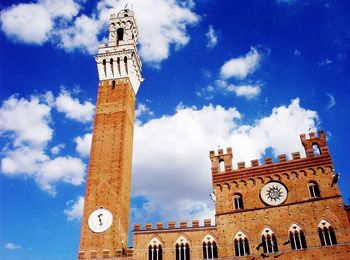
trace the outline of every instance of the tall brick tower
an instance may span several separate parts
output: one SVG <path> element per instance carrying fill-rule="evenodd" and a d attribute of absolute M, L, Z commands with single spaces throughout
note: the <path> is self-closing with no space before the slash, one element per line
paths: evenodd
<path fill-rule="evenodd" d="M 136 44 L 138 33 L 133 12 L 126 9 L 110 16 L 108 45 L 101 44 L 96 59 L 99 78 L 99 85 L 88 174 L 81 231 L 79 254 L 79 259 L 102 258 L 109 258 L 126 255 L 128 243 L 128 234 L 132 157 L 135 102 L 135 96 L 142 80 L 141 71 L 141 62 L 137 53 Z"/>

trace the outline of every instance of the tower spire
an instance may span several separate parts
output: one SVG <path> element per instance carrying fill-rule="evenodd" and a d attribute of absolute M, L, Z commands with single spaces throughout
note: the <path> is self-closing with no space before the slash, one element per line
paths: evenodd
<path fill-rule="evenodd" d="M 142 81 L 141 70 L 141 63 L 136 46 L 138 33 L 134 13 L 128 9 L 124 9 L 115 14 L 111 14 L 109 21 L 109 31 L 108 44 L 100 44 L 99 50 L 96 59 L 99 78 L 99 83 L 95 117 L 85 197 L 79 252 L 79 259 L 123 257 L 127 252 L 130 202 L 132 153 L 135 104 L 135 96 Z"/>

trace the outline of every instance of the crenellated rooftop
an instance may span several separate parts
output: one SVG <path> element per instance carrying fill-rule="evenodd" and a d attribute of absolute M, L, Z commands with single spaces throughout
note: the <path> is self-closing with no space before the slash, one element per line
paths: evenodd
<path fill-rule="evenodd" d="M 133 232 L 161 232 L 159 231 L 165 232 L 174 231 L 178 231 L 182 229 L 191 229 L 195 230 L 196 229 L 208 228 L 212 228 L 216 227 L 212 225 L 211 219 L 204 219 L 203 224 L 204 225 L 200 225 L 200 221 L 198 220 L 192 220 L 191 222 L 191 226 L 188 225 L 188 221 L 180 221 L 178 224 L 174 221 L 170 221 L 167 223 L 167 227 L 164 226 L 163 222 L 158 222 L 154 228 L 151 223 L 148 223 L 144 225 L 144 229 L 141 228 L 141 224 L 134 224 Z"/>
<path fill-rule="evenodd" d="M 232 160 L 233 156 L 231 147 L 228 147 L 225 154 L 223 149 L 218 150 L 217 154 L 213 151 L 208 152 L 212 163 L 212 169 L 213 183 L 218 182 L 229 177 L 232 179 L 252 176 L 256 174 L 262 174 L 263 172 L 270 173 L 281 171 L 283 167 L 283 171 L 293 170 L 293 168 L 300 168 L 307 167 L 311 165 L 318 166 L 316 165 L 332 164 L 331 160 L 326 142 L 326 139 L 324 131 L 319 131 L 318 136 L 313 132 L 309 132 L 309 138 L 307 138 L 305 134 L 301 134 L 300 137 L 301 142 L 305 150 L 306 157 L 301 157 L 300 152 L 293 152 L 290 160 L 286 154 L 279 154 L 275 160 L 271 157 L 265 157 L 262 162 L 256 159 L 250 161 L 250 166 L 247 166 L 246 162 L 238 162 L 235 170 L 232 164 Z M 224 167 L 219 167 L 222 162 Z"/>

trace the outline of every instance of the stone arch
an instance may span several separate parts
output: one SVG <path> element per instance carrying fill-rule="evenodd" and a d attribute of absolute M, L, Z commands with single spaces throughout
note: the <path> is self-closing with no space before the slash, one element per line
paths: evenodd
<path fill-rule="evenodd" d="M 281 176 L 279 174 L 275 174 L 273 177 L 274 180 L 281 181 Z"/>
<path fill-rule="evenodd" d="M 298 179 L 299 178 L 299 174 L 297 172 L 293 171 L 291 174 L 291 175 L 293 178 Z"/>
<path fill-rule="evenodd" d="M 308 170 L 310 173 L 311 174 L 316 176 L 317 174 L 317 172 L 315 171 L 316 170 L 310 167 Z"/>
<path fill-rule="evenodd" d="M 253 178 L 249 178 L 248 181 L 248 182 L 251 186 L 255 186 L 256 183 L 254 179 Z"/>
<path fill-rule="evenodd" d="M 230 190 L 230 184 L 228 183 L 224 183 L 223 188 L 224 189 L 226 189 Z"/>
<path fill-rule="evenodd" d="M 305 170 L 301 170 L 299 171 L 302 176 L 307 177 L 308 174 L 307 173 Z"/>
<path fill-rule="evenodd" d="M 270 176 L 266 176 L 265 178 L 264 176 L 264 183 L 267 183 L 273 180 L 272 179 Z"/>
<path fill-rule="evenodd" d="M 164 241 L 157 235 L 155 235 L 150 241 L 148 244 L 148 246 L 151 245 L 153 246 L 154 245 L 158 246 L 159 245 L 163 246 L 164 245 Z"/>
<path fill-rule="evenodd" d="M 287 180 L 291 179 L 290 178 L 289 174 L 287 173 L 283 173 L 282 176 L 284 178 Z"/>
<path fill-rule="evenodd" d="M 325 172 L 323 167 L 317 167 L 317 172 L 321 173 L 322 174 L 326 173 Z"/>
<path fill-rule="evenodd" d="M 248 185 L 247 184 L 245 180 L 240 180 L 239 182 L 240 186 L 243 185 L 244 187 Z"/>
<path fill-rule="evenodd" d="M 180 233 L 180 235 L 177 240 L 176 239 L 175 245 L 178 244 L 184 243 L 182 244 L 189 243 L 187 244 L 191 245 L 191 241 L 186 234 L 182 233 Z"/>

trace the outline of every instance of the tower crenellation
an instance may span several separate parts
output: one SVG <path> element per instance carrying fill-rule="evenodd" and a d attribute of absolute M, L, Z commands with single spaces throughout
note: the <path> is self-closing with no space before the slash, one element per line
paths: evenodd
<path fill-rule="evenodd" d="M 309 157 L 322 154 L 327 154 L 329 153 L 328 148 L 326 142 L 326 137 L 325 132 L 322 130 L 318 132 L 318 136 L 313 132 L 308 133 L 310 134 L 308 139 L 305 134 L 300 134 L 300 139 L 305 150 L 306 156 Z"/>

